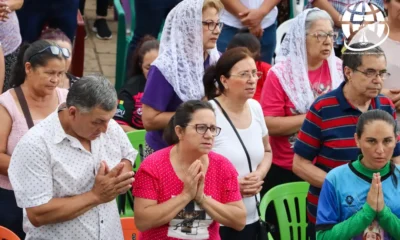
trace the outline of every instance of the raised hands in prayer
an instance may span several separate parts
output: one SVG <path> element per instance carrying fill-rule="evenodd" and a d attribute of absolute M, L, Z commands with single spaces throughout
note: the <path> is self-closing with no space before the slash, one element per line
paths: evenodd
<path fill-rule="evenodd" d="M 204 182 L 205 178 L 204 169 L 205 168 L 203 164 L 200 160 L 195 160 L 185 172 L 185 176 L 183 180 L 184 184 L 183 194 L 184 193 L 188 195 L 190 199 L 194 199 L 197 203 L 201 204 L 205 197 L 204 192 Z"/>
<path fill-rule="evenodd" d="M 367 202 L 370 206 L 373 209 L 378 213 L 383 210 L 383 209 L 385 205 L 382 186 L 380 173 L 375 173 L 372 180 L 370 189 L 367 196 Z"/>
<path fill-rule="evenodd" d="M 133 175 L 134 177 L 134 172 L 131 171 L 127 172 L 123 171 L 124 167 L 124 163 L 122 162 L 117 165 L 112 169 L 110 171 L 106 162 L 102 161 L 98 172 L 95 179 L 95 183 L 92 189 L 92 191 L 97 198 L 100 203 L 105 203 L 109 202 L 113 200 L 120 194 L 124 193 L 132 188 L 132 184 L 134 180 Z"/>

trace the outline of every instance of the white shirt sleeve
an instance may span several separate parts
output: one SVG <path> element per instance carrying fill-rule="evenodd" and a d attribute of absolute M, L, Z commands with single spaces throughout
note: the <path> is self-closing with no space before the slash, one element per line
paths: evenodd
<path fill-rule="evenodd" d="M 20 208 L 26 208 L 38 206 L 48 203 L 53 198 L 53 183 L 52 170 L 50 156 L 46 149 L 44 142 L 37 136 L 29 135 L 28 132 L 19 142 L 13 152 L 8 170 L 9 178 L 16 196 L 17 203 Z"/>
<path fill-rule="evenodd" d="M 264 137 L 268 135 L 268 130 L 265 121 L 261 105 L 256 100 L 252 99 L 249 101 L 251 108 L 252 108 L 254 113 L 256 114 L 256 118 L 259 123 L 261 128 L 262 136 Z"/>

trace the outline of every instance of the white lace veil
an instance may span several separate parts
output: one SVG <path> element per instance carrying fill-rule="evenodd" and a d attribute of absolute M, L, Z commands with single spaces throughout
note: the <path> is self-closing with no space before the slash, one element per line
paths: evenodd
<path fill-rule="evenodd" d="M 168 15 L 165 22 L 160 44 L 159 55 L 153 63 L 161 72 L 174 89 L 176 93 L 182 101 L 193 100 L 200 100 L 204 95 L 203 77 L 204 73 L 204 68 L 202 22 L 202 16 L 203 0 L 182 0 Z M 214 49 L 208 51 L 210 58 L 210 65 L 215 64 L 219 58 L 219 53 L 215 47 Z"/>
<path fill-rule="evenodd" d="M 315 99 L 309 82 L 306 43 L 306 36 L 305 23 L 308 13 L 312 11 L 318 11 L 321 9 L 315 8 L 305 10 L 295 18 L 294 18 L 288 31 L 282 43 L 276 58 L 276 64 L 270 69 L 275 73 L 288 97 L 300 113 L 306 113 Z M 334 56 L 334 49 L 332 48 L 331 54 L 327 59 L 330 72 L 332 85 L 331 89 L 337 88 L 343 80 L 342 67 L 342 61 Z"/>

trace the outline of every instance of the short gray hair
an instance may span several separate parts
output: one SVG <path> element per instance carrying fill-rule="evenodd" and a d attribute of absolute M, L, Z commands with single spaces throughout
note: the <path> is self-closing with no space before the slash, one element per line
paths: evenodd
<path fill-rule="evenodd" d="M 348 80 L 344 72 L 344 70 L 346 66 L 351 69 L 356 69 L 360 66 L 362 65 L 362 57 L 365 56 L 369 56 L 373 55 L 377 57 L 379 57 L 384 56 L 386 61 L 386 57 L 384 51 L 378 46 L 377 46 L 370 49 L 366 50 L 355 51 L 348 49 L 342 54 L 343 66 L 343 74 L 345 78 L 345 82 L 346 81 Z M 357 42 L 359 43 L 354 43 L 349 46 L 352 49 L 363 49 L 368 48 L 374 46 L 374 44 L 373 43 L 361 42 Z"/>
<path fill-rule="evenodd" d="M 67 107 L 76 106 L 81 112 L 90 112 L 94 107 L 99 107 L 103 110 L 107 111 L 111 111 L 115 109 L 117 105 L 118 100 L 116 91 L 113 85 L 103 76 L 99 76 L 92 75 L 83 77 L 73 84 L 68 93 L 66 103 Z"/>
<path fill-rule="evenodd" d="M 313 23 L 318 20 L 329 20 L 333 28 L 334 24 L 334 23 L 331 17 L 325 10 L 321 10 L 317 8 L 312 10 L 307 14 L 305 22 L 305 32 L 308 33 L 308 32 L 311 28 Z"/>

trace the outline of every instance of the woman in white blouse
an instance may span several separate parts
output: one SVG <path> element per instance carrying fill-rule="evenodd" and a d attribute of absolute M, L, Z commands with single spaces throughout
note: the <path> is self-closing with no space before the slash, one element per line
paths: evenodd
<path fill-rule="evenodd" d="M 258 214 L 256 201 L 260 201 L 260 197 L 258 193 L 261 191 L 263 180 L 271 166 L 272 154 L 268 139 L 268 131 L 264 119 L 261 107 L 257 101 L 252 99 L 256 89 L 257 81 L 261 76 L 261 73 L 257 71 L 256 65 L 251 53 L 245 48 L 232 48 L 224 53 L 219 60 L 216 65 L 208 68 L 203 79 L 204 83 L 206 96 L 215 109 L 217 123 L 222 129 L 220 135 L 215 138 L 214 151 L 224 156 L 232 162 L 239 174 L 239 179 L 240 189 L 247 212 L 246 227 L 240 232 L 227 227 L 221 227 L 220 230 L 221 239 L 241 239 L 251 240 L 256 238 L 259 231 Z"/>

